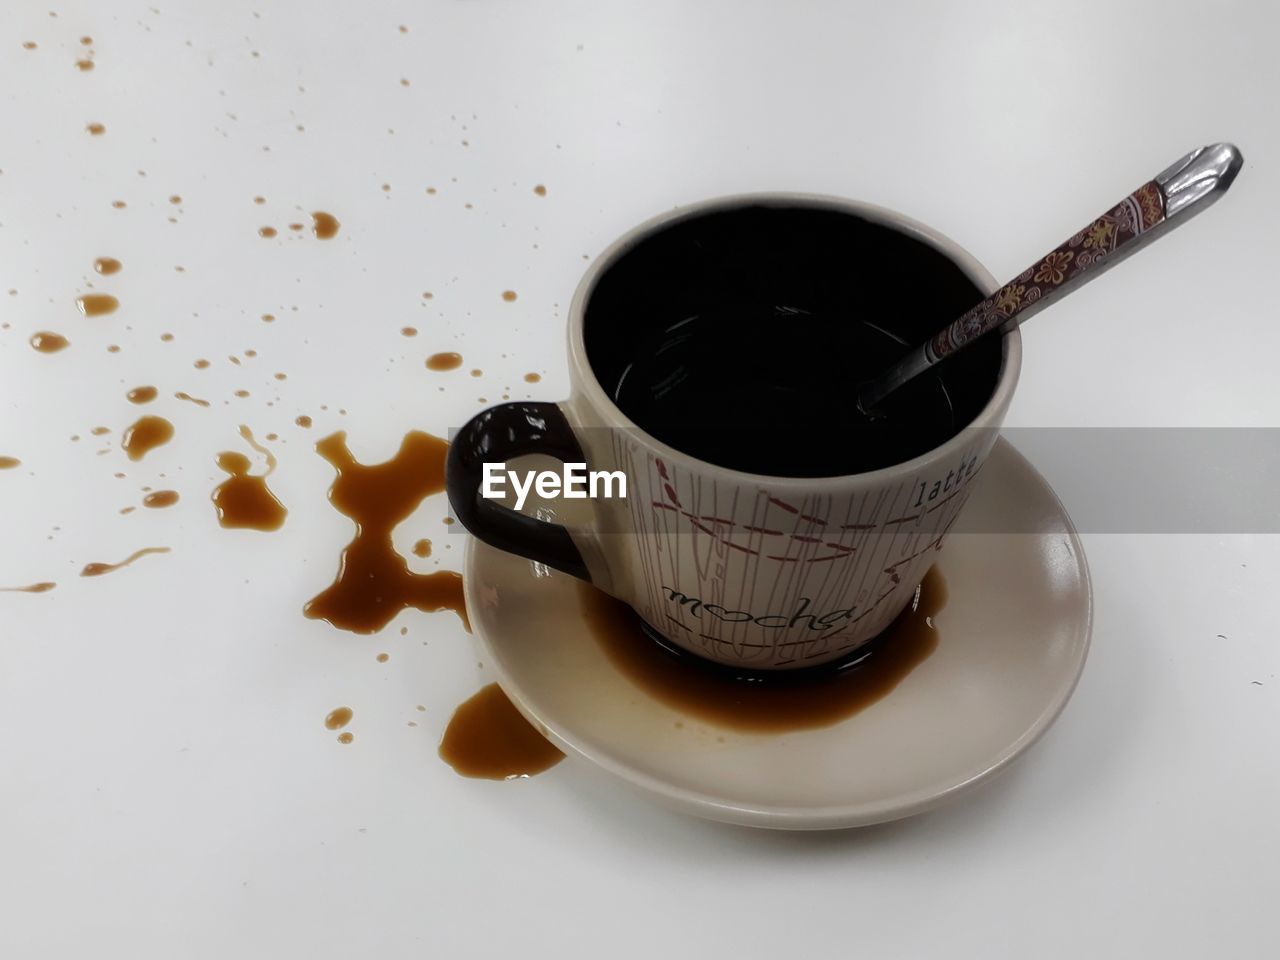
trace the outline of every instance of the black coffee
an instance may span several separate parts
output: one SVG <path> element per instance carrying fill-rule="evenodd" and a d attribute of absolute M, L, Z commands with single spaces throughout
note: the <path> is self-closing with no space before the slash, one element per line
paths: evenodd
<path fill-rule="evenodd" d="M 680 221 L 636 244 L 603 274 L 589 297 L 584 331 L 589 360 L 600 383 L 630 420 L 662 442 L 700 459 L 734 469 L 765 475 L 815 477 L 858 473 L 911 459 L 939 445 L 972 421 L 991 395 L 1001 363 L 1000 337 L 977 343 L 889 398 L 873 420 L 857 411 L 855 386 L 887 368 L 910 348 L 981 299 L 981 292 L 956 265 L 922 241 L 855 216 L 799 206 L 751 206 L 723 210 Z"/>

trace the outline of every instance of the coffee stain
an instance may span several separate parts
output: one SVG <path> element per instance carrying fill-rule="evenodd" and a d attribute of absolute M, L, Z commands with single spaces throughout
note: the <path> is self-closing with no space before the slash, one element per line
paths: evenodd
<path fill-rule="evenodd" d="M 144 507 L 155 509 L 168 507 L 177 503 L 180 498 L 178 492 L 171 490 L 161 490 L 149 494 L 143 498 L 142 503 Z"/>
<path fill-rule="evenodd" d="M 129 402 L 139 405 L 148 403 L 154 400 L 158 394 L 157 387 L 146 385 L 130 389 L 126 394 L 126 398 Z"/>
<path fill-rule="evenodd" d="M 433 354 L 426 359 L 425 364 L 428 369 L 435 371 L 447 371 L 456 369 L 462 365 L 463 357 L 455 352 L 442 352 Z"/>
<path fill-rule="evenodd" d="M 547 194 L 547 188 L 541 184 L 537 184 L 533 189 L 536 195 L 545 197 Z"/>
<path fill-rule="evenodd" d="M 430 556 L 432 548 L 431 540 L 423 538 L 416 541 L 412 548 L 412 553 L 419 558 L 426 558 Z"/>
<path fill-rule="evenodd" d="M 86 131 L 92 136 L 99 136 L 105 133 L 106 129 L 104 124 L 96 122 L 92 122 L 87 124 L 86 125 Z"/>
<path fill-rule="evenodd" d="M 325 727 L 330 730 L 338 730 L 344 727 L 350 722 L 353 717 L 353 710 L 345 706 L 341 706 L 330 711 L 326 716 L 324 720 Z"/>
<path fill-rule="evenodd" d="M 0 456 L 0 470 L 17 468 L 21 464 L 21 460 L 17 458 L 9 456 Z"/>
<path fill-rule="evenodd" d="M 93 265 L 96 272 L 101 275 L 113 275 L 117 273 L 122 269 L 123 265 L 121 261 L 117 259 L 109 257 L 100 257 L 95 259 Z"/>
<path fill-rule="evenodd" d="M 945 579 L 935 566 L 927 572 L 912 601 L 887 629 L 867 645 L 873 651 L 862 661 L 843 669 L 788 675 L 787 671 L 756 671 L 744 678 L 730 668 L 676 652 L 652 639 L 632 609 L 584 583 L 579 590 L 583 620 L 615 668 L 639 689 L 678 712 L 717 726 L 750 733 L 774 733 L 830 726 L 853 716 L 887 696 L 937 649 L 940 634 L 934 620 L 948 600 Z"/>
<path fill-rule="evenodd" d="M 206 408 L 210 406 L 210 401 L 192 396 L 182 391 L 177 391 L 174 395 L 175 398 Z"/>
<path fill-rule="evenodd" d="M 140 558 L 150 554 L 161 554 L 171 552 L 169 547 L 147 547 L 136 551 L 124 560 L 117 563 L 111 563 L 95 562 L 87 564 L 80 572 L 80 577 L 97 577 L 115 571 L 130 565 Z"/>
<path fill-rule="evenodd" d="M 84 316 L 91 317 L 106 315 L 114 312 L 119 307 L 119 300 L 113 296 L 105 294 L 86 294 L 76 298 L 77 307 Z"/>
<path fill-rule="evenodd" d="M 337 738 L 338 742 L 345 745 L 353 742 L 354 737 L 351 732 L 342 732 Z"/>
<path fill-rule="evenodd" d="M 523 380 L 526 382 L 532 384 L 540 382 L 542 378 L 541 375 L 535 372 L 525 373 Z"/>
<path fill-rule="evenodd" d="M 154 416 L 143 416 L 123 432 L 120 445 L 131 461 L 140 461 L 148 452 L 168 442 L 174 436 L 174 429 L 171 423 L 163 418 Z"/>
<path fill-rule="evenodd" d="M 331 214 L 322 211 L 318 211 L 311 214 L 313 222 L 312 231 L 317 239 L 326 240 L 331 239 L 338 234 L 340 227 L 340 222 Z"/>
<path fill-rule="evenodd" d="M 273 238 L 277 235 L 277 231 L 274 227 L 268 226 L 263 226 L 258 229 L 258 235 L 263 238 Z"/>
<path fill-rule="evenodd" d="M 269 489 L 266 482 L 277 466 L 276 458 L 268 449 L 257 443 L 247 425 L 241 425 L 238 432 L 254 450 L 264 456 L 267 466 L 266 472 L 260 476 L 249 475 L 251 464 L 248 457 L 239 452 L 227 451 L 218 454 L 216 462 L 219 468 L 229 475 L 210 495 L 221 527 L 231 529 L 251 529 L 266 532 L 277 530 L 284 524 L 288 511 Z"/>
<path fill-rule="evenodd" d="M 34 333 L 28 341 L 34 350 L 43 353 L 56 353 L 70 346 L 70 341 L 65 337 L 56 333 L 45 331 Z"/>
<path fill-rule="evenodd" d="M 419 431 L 406 434 L 396 455 L 389 461 L 372 465 L 358 463 L 348 448 L 345 431 L 321 439 L 314 448 L 338 472 L 328 494 L 333 506 L 356 523 L 355 536 L 341 553 L 335 582 L 304 606 L 305 617 L 325 620 L 337 628 L 360 634 L 372 634 L 382 629 L 402 610 L 410 607 L 427 612 L 454 610 L 469 631 L 460 575 L 447 570 L 424 575 L 410 571 L 405 558 L 393 548 L 392 529 L 411 515 L 427 497 L 445 490 L 444 468 L 448 445 L 444 440 Z"/>
<path fill-rule="evenodd" d="M 524 718 L 497 684 L 491 682 L 459 706 L 452 715 L 439 746 L 438 755 L 463 777 L 505 780 L 528 777 L 543 772 L 563 760 L 565 755 Z"/>
<path fill-rule="evenodd" d="M 518 296 L 516 292 L 512 290 L 505 290 L 502 294 L 502 299 L 506 302 L 513 302 L 517 300 Z"/>
<path fill-rule="evenodd" d="M 313 422 L 311 417 L 306 415 L 301 415 L 295 418 L 295 424 L 303 428 L 310 428 Z"/>
<path fill-rule="evenodd" d="M 39 582 L 28 585 L 13 587 L 0 587 L 0 592 L 44 593 L 56 588 L 56 582 Z"/>

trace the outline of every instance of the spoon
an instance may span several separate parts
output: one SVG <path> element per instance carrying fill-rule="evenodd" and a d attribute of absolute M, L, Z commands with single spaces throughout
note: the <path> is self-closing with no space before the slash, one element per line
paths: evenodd
<path fill-rule="evenodd" d="M 986 334 L 1012 328 L 1062 298 L 1153 241 L 1209 207 L 1226 192 L 1243 165 L 1243 156 L 1233 144 L 1217 143 L 1191 151 L 1044 257 L 926 341 L 881 375 L 861 383 L 857 389 L 857 406 L 862 413 L 873 416 L 879 403 L 898 388 Z"/>

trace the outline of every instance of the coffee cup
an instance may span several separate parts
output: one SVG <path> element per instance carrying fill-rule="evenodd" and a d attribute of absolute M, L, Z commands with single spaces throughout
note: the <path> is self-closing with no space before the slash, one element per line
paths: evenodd
<path fill-rule="evenodd" d="M 895 399 L 883 420 L 868 420 L 857 410 L 855 385 L 997 288 L 994 278 L 968 253 L 930 228 L 892 211 L 853 200 L 801 194 L 756 194 L 721 198 L 676 209 L 632 229 L 597 258 L 578 286 L 568 313 L 569 398 L 560 402 L 511 402 L 484 410 L 455 434 L 447 462 L 448 497 L 458 519 L 479 540 L 582 579 L 630 605 L 653 634 L 675 651 L 741 671 L 794 671 L 854 663 L 907 607 L 975 485 L 1010 403 L 1021 364 L 1017 329 L 972 345 Z M 517 512 L 485 493 L 495 465 L 537 453 L 625 482 L 625 495 L 589 499 L 589 518 L 567 525 Z"/>

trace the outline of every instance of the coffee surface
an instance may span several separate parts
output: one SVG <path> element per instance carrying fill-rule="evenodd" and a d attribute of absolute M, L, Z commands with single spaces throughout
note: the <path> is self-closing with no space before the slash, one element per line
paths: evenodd
<path fill-rule="evenodd" d="M 875 420 L 860 414 L 856 404 L 857 384 L 878 374 L 982 298 L 982 292 L 961 268 L 929 244 L 901 231 L 851 214 L 804 206 L 758 204 L 717 210 L 680 220 L 637 242 L 602 274 L 587 299 L 584 328 L 585 347 L 594 374 L 628 419 L 658 440 L 700 459 L 746 472 L 775 476 L 840 476 L 885 467 L 927 452 L 969 424 L 990 399 L 1001 364 L 1001 338 L 993 336 L 970 347 L 892 397 Z"/>

